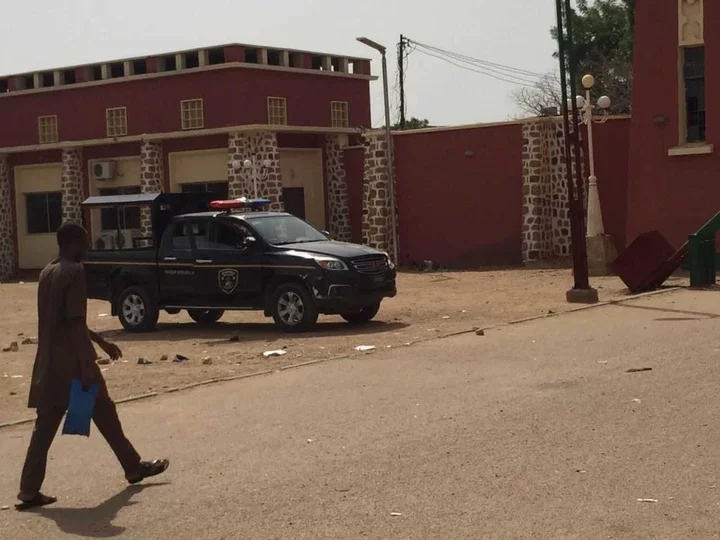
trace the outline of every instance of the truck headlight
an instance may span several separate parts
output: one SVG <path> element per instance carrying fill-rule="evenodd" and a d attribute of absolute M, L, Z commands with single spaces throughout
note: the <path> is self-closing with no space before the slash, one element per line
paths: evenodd
<path fill-rule="evenodd" d="M 348 270 L 347 265 L 342 261 L 338 259 L 330 258 L 317 258 L 316 261 L 320 267 L 330 271 L 344 271 Z"/>

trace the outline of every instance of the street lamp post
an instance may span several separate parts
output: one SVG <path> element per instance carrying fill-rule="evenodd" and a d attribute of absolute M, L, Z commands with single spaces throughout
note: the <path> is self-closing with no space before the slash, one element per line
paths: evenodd
<path fill-rule="evenodd" d="M 253 196 L 255 199 L 259 198 L 258 189 L 258 181 L 266 179 L 269 174 L 269 170 L 272 165 L 272 161 L 268 159 L 262 161 L 258 159 L 255 163 L 252 159 L 246 159 L 242 162 L 238 160 L 233 162 L 233 169 L 237 171 L 244 169 L 251 172 L 253 183 Z"/>
<path fill-rule="evenodd" d="M 396 264 L 398 260 L 398 248 L 397 243 L 395 195 L 394 172 L 393 168 L 394 158 L 392 132 L 390 117 L 389 90 L 388 83 L 386 51 L 385 47 L 365 37 L 358 37 L 357 41 L 381 53 L 382 64 L 385 117 L 385 127 L 387 143 L 387 174 L 389 181 L 388 191 L 390 204 L 390 210 L 393 260 Z"/>
<path fill-rule="evenodd" d="M 596 105 L 592 104 L 591 90 L 595 85 L 595 79 L 592 75 L 588 74 L 582 78 L 582 84 L 585 89 L 585 96 L 576 96 L 576 104 L 580 114 L 579 125 L 587 126 L 589 167 L 586 237 L 589 276 L 604 276 L 610 274 L 609 264 L 613 261 L 617 253 L 610 237 L 605 234 L 600 201 L 597 177 L 595 173 L 595 163 L 593 129 L 593 124 L 603 124 L 608 120 L 611 101 L 608 96 L 601 96 L 597 101 Z M 601 116 L 595 117 L 594 112 L 596 108 L 602 112 Z"/>
<path fill-rule="evenodd" d="M 580 123 L 587 126 L 589 162 L 588 195 L 587 237 L 604 236 L 604 229 L 597 180 L 595 170 L 593 128 L 594 123 L 603 124 L 608 120 L 611 101 L 609 97 L 603 96 L 597 100 L 597 108 L 602 111 L 602 116 L 597 119 L 594 115 L 594 108 L 591 97 L 591 90 L 595 84 L 594 76 L 587 74 L 582 79 L 582 83 L 585 90 L 585 97 L 581 96 L 576 97 L 580 115 Z"/>

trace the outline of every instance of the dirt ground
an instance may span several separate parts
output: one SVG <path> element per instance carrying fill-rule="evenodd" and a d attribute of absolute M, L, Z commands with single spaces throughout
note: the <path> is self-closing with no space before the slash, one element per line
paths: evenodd
<path fill-rule="evenodd" d="M 126 334 L 117 319 L 110 316 L 108 303 L 91 301 L 88 310 L 88 326 L 119 345 L 125 354 L 122 360 L 102 367 L 112 396 L 116 399 L 153 392 L 161 392 L 181 386 L 211 379 L 244 375 L 319 359 L 361 354 L 354 349 L 366 344 L 380 349 L 406 346 L 452 333 L 575 308 L 565 301 L 565 292 L 573 284 L 569 269 L 513 269 L 491 271 L 436 273 L 403 273 L 399 276 L 398 297 L 385 302 L 376 320 L 367 326 L 352 327 L 337 317 L 321 317 L 317 330 L 309 334 L 289 335 L 282 333 L 260 313 L 228 312 L 218 324 L 200 327 L 184 313 L 176 316 L 162 314 L 157 332 L 141 335 Z M 30 417 L 30 412 L 25 407 L 36 345 L 21 345 L 23 339 L 36 336 L 36 283 L 0 284 L 5 316 L 0 323 L 0 345 L 7 348 L 14 340 L 19 343 L 19 352 L 0 352 L 0 423 Z M 598 289 L 601 301 L 616 299 L 628 294 L 618 277 L 593 278 L 592 285 Z M 286 349 L 286 355 L 264 359 L 263 351 Z M 187 362 L 174 364 L 171 360 L 177 353 L 189 358 Z M 669 285 L 686 284 L 682 278 L 674 278 Z M 150 365 L 137 365 L 140 357 L 148 358 Z M 202 364 L 205 358 L 211 358 L 211 365 Z"/>

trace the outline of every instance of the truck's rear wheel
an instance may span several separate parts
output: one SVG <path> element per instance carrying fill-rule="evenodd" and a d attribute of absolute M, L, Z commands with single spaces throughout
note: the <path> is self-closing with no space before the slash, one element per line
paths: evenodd
<path fill-rule="evenodd" d="M 346 313 L 342 313 L 341 317 L 351 324 L 360 324 L 369 322 L 376 316 L 380 308 L 380 302 L 367 306 L 356 312 Z"/>
<path fill-rule="evenodd" d="M 144 287 L 138 286 L 133 286 L 125 289 L 120 295 L 118 301 L 118 316 L 122 325 L 127 331 L 136 333 L 153 331 L 155 329 L 159 316 L 159 311 L 154 300 Z"/>
<path fill-rule="evenodd" d="M 284 332 L 296 332 L 307 331 L 314 327 L 318 318 L 318 312 L 313 299 L 306 288 L 301 285 L 294 283 L 286 283 L 277 288 L 272 297 L 272 314 L 275 322 Z"/>
<path fill-rule="evenodd" d="M 224 315 L 224 310 L 216 309 L 188 309 L 188 315 L 196 322 L 202 324 L 211 324 L 217 322 Z"/>

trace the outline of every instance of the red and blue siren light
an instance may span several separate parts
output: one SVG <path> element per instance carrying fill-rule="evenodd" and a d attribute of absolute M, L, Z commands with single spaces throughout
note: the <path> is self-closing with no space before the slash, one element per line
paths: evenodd
<path fill-rule="evenodd" d="M 233 210 L 240 209 L 261 210 L 267 208 L 271 203 L 271 201 L 264 199 L 250 199 L 240 198 L 242 199 L 226 200 L 218 200 L 210 202 L 209 207 L 215 210 L 228 212 Z"/>

